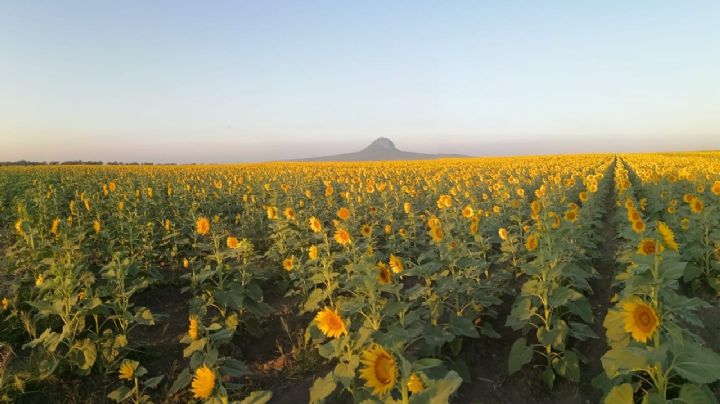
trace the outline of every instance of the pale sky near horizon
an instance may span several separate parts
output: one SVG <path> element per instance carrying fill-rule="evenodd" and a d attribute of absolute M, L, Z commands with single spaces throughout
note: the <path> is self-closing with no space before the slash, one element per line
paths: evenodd
<path fill-rule="evenodd" d="M 277 160 L 357 151 L 379 136 L 390 137 L 402 151 L 488 155 L 720 149 L 720 1 L 446 1 L 118 1 L 4 1 L 0 6 L 0 160 L 102 160 L 172 162 L 221 162 Z"/>

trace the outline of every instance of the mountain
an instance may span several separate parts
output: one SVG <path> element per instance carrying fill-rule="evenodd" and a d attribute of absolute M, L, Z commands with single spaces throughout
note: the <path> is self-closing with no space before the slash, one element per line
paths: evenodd
<path fill-rule="evenodd" d="M 445 158 L 457 158 L 468 157 L 457 154 L 430 154 L 402 151 L 397 149 L 394 143 L 389 138 L 381 137 L 373 141 L 369 146 L 358 152 L 326 156 L 291 160 L 293 161 L 310 162 L 333 161 L 345 162 L 366 161 L 399 160 L 427 160 Z"/>

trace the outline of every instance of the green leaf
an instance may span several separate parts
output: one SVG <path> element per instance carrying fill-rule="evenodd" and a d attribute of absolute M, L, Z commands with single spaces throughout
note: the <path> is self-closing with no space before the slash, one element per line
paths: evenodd
<path fill-rule="evenodd" d="M 188 358 L 193 352 L 198 351 L 203 349 L 206 343 L 206 339 L 204 338 L 200 338 L 202 339 L 195 340 L 190 343 L 183 351 L 183 357 Z"/>
<path fill-rule="evenodd" d="M 633 404 L 633 390 L 632 385 L 628 383 L 625 383 L 614 387 L 608 394 L 605 398 L 603 402 L 605 404 Z"/>
<path fill-rule="evenodd" d="M 333 393 L 337 386 L 335 381 L 333 372 L 329 372 L 325 377 L 319 378 L 314 381 L 313 385 L 310 390 L 310 403 L 322 403 L 329 395 Z"/>
<path fill-rule="evenodd" d="M 254 391 L 247 397 L 240 401 L 240 404 L 265 404 L 271 399 L 273 394 L 272 391 Z"/>
<path fill-rule="evenodd" d="M 316 288 L 309 294 L 308 298 L 303 307 L 304 312 L 313 312 L 318 310 L 320 302 L 323 300 L 324 295 L 324 291 L 320 288 Z"/>
<path fill-rule="evenodd" d="M 168 391 L 168 395 L 171 396 L 183 389 L 191 382 L 192 376 L 188 368 L 185 368 L 178 376 Z"/>
<path fill-rule="evenodd" d="M 688 404 L 717 404 L 718 402 L 713 396 L 712 392 L 707 391 L 700 387 L 696 385 L 692 384 L 685 384 L 680 388 L 679 398 L 680 402 Z"/>
<path fill-rule="evenodd" d="M 711 383 L 720 378 L 720 355 L 711 350 L 696 343 L 686 344 L 684 352 L 676 354 L 674 370 L 681 376 L 692 383 L 705 384 Z"/>
<path fill-rule="evenodd" d="M 480 336 L 474 324 L 471 319 L 464 317 L 452 317 L 449 322 L 448 331 L 452 333 L 457 336 L 459 335 L 466 336 L 472 338 L 479 338 Z"/>
<path fill-rule="evenodd" d="M 630 347 L 625 347 L 623 348 L 613 348 L 602 356 L 601 361 L 608 377 L 613 378 L 619 375 L 628 373 L 634 370 L 646 368 L 647 364 L 647 350 Z"/>
<path fill-rule="evenodd" d="M 511 312 L 507 318 L 506 325 L 516 330 L 520 329 L 527 325 L 533 314 L 538 309 L 531 306 L 531 300 L 527 297 L 518 297 L 513 305 Z"/>
<path fill-rule="evenodd" d="M 561 358 L 555 358 L 552 363 L 553 368 L 557 374 L 571 381 L 576 382 L 580 382 L 580 373 L 579 362 L 577 356 L 574 352 L 570 351 L 566 351 Z"/>
<path fill-rule="evenodd" d="M 112 400 L 117 402 L 121 402 L 125 400 L 130 396 L 132 395 L 133 391 L 133 389 L 131 389 L 125 386 L 122 386 L 117 389 L 111 392 L 107 397 Z"/>
<path fill-rule="evenodd" d="M 142 384 L 147 388 L 154 388 L 163 380 L 164 376 L 165 375 L 162 375 L 144 380 Z"/>
<path fill-rule="evenodd" d="M 425 369 L 439 366 L 443 364 L 442 360 L 434 358 L 424 358 L 415 361 L 412 366 L 412 371 L 417 371 Z"/>
<path fill-rule="evenodd" d="M 352 355 L 349 362 L 342 361 L 337 364 L 335 368 L 334 373 L 335 377 L 340 380 L 345 387 L 349 387 L 351 382 L 355 377 L 355 372 L 359 364 L 359 355 Z"/>
<path fill-rule="evenodd" d="M 231 358 L 224 358 L 221 368 L 221 372 L 226 375 L 233 377 L 242 377 L 248 373 L 247 367 L 243 361 Z"/>
<path fill-rule="evenodd" d="M 516 340 L 512 345 L 511 350 L 508 361 L 508 373 L 512 374 L 519 370 L 523 366 L 531 361 L 533 356 L 533 350 L 531 346 L 527 346 L 527 342 L 525 338 L 521 337 Z"/>
<path fill-rule="evenodd" d="M 450 402 L 450 396 L 458 389 L 462 382 L 461 377 L 454 371 L 450 371 L 443 379 L 437 380 L 432 380 L 425 390 L 417 394 L 413 394 L 410 398 L 410 404 L 444 404 Z"/>

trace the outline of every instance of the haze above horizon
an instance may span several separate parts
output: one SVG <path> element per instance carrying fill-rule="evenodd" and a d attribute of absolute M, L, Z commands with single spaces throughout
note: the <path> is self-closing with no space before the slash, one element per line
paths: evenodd
<path fill-rule="evenodd" d="M 402 150 L 425 153 L 453 153 L 482 156 L 491 155 L 720 149 L 720 1 L 642 1 L 630 2 L 446 2 L 405 1 L 217 2 L 132 1 L 120 2 L 69 1 L 4 3 L 0 8 L 0 160 L 80 160 L 176 162 L 232 162 L 294 159 L 358 151 L 380 136 L 391 138 Z"/>

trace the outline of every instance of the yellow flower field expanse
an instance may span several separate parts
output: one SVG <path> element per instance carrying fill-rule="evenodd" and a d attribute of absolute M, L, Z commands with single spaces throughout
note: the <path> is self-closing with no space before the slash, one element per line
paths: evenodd
<path fill-rule="evenodd" d="M 365 163 L 283 163 L 193 166 L 53 166 L 0 168 L 0 401 L 41 402 L 147 402 L 510 403 L 514 402 L 717 403 L 720 395 L 720 301 L 720 152 L 489 158 Z"/>

